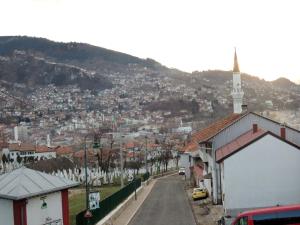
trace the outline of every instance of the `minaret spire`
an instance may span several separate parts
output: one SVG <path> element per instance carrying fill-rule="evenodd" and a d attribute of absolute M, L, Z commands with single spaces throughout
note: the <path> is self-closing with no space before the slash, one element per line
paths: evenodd
<path fill-rule="evenodd" d="M 238 62 L 236 51 L 236 47 L 235 49 L 234 59 L 234 63 L 233 72 L 235 73 L 239 73 L 240 72 Z"/>
<path fill-rule="evenodd" d="M 242 111 L 243 97 L 244 93 L 242 89 L 241 80 L 241 76 L 240 72 L 237 57 L 236 50 L 235 48 L 234 58 L 233 77 L 233 89 L 231 93 L 231 94 L 233 98 L 233 112 L 236 113 L 242 113 Z"/>

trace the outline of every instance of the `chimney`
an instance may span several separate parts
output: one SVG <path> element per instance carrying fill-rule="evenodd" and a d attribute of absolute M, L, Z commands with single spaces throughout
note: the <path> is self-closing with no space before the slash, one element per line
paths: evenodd
<path fill-rule="evenodd" d="M 253 133 L 256 133 L 258 130 L 258 125 L 257 124 L 253 124 Z"/>
<path fill-rule="evenodd" d="M 282 139 L 286 139 L 286 131 L 285 127 L 281 127 L 280 130 L 280 135 Z"/>

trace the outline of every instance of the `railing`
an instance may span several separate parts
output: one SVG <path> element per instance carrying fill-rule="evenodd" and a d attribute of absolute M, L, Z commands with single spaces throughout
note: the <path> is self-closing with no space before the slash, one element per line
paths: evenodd
<path fill-rule="evenodd" d="M 134 192 L 137 188 L 141 186 L 141 179 L 139 178 L 134 180 L 123 188 L 103 200 L 99 202 L 99 208 L 91 211 L 92 213 L 92 217 L 88 219 L 84 217 L 86 210 L 83 211 L 76 215 L 76 225 L 94 225 L 102 219 L 114 209 L 122 202 Z"/>
<path fill-rule="evenodd" d="M 147 181 L 149 179 L 150 175 L 150 174 L 148 171 L 146 174 L 145 172 L 142 176 L 142 181 Z"/>

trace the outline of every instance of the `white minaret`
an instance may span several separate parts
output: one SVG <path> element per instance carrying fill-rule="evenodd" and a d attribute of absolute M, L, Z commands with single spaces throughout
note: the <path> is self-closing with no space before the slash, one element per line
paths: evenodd
<path fill-rule="evenodd" d="M 19 136 L 18 130 L 18 126 L 15 126 L 14 129 L 14 141 L 17 142 L 18 142 Z"/>
<path fill-rule="evenodd" d="M 51 141 L 50 136 L 51 135 L 47 134 L 47 147 L 50 148 L 51 146 Z"/>
<path fill-rule="evenodd" d="M 231 94 L 233 98 L 233 112 L 238 114 L 242 113 L 242 108 L 244 92 L 243 92 L 241 84 L 241 76 L 238 63 L 236 51 L 235 49 L 234 61 L 233 74 L 233 89 L 231 93 Z"/>

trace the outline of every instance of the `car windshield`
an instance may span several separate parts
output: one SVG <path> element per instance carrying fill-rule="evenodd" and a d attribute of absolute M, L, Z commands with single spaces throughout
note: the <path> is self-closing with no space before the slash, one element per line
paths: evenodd
<path fill-rule="evenodd" d="M 197 188 L 192 191 L 196 192 L 200 192 L 205 191 L 201 188 Z"/>

